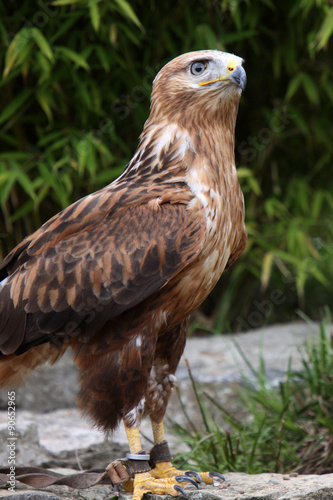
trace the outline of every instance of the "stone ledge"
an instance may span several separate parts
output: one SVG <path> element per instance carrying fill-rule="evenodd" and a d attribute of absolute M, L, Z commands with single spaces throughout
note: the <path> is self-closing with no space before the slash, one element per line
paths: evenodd
<path fill-rule="evenodd" d="M 299 475 L 295 477 L 287 475 L 267 473 L 255 475 L 250 475 L 242 473 L 225 473 L 226 483 L 214 487 L 205 485 L 195 492 L 189 485 L 185 487 L 189 500 L 317 500 L 333 500 L 333 474 L 320 475 Z M 84 490 L 76 490 L 63 486 L 54 486 L 38 491 L 23 485 L 18 485 L 14 494 L 10 494 L 6 488 L 0 488 L 0 498 L 5 497 L 9 500 L 74 500 L 78 499 L 93 500 L 110 500 L 114 494 L 113 490 L 107 486 L 97 486 Z M 167 500 L 175 497 L 155 495 L 148 495 L 149 500 Z M 132 495 L 121 492 L 118 497 L 128 500 Z"/>

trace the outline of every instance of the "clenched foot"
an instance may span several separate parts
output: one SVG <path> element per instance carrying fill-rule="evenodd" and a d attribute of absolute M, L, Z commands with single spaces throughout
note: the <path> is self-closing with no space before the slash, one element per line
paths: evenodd
<path fill-rule="evenodd" d="M 218 479 L 220 481 L 225 481 L 225 478 L 220 473 L 214 472 L 202 472 L 188 471 L 184 472 L 176 469 L 170 462 L 161 462 L 156 464 L 155 468 L 150 471 L 151 475 L 156 478 L 168 478 L 178 476 L 184 477 L 184 476 L 192 478 L 198 483 L 203 482 L 207 484 L 213 484 L 214 478 Z"/>
<path fill-rule="evenodd" d="M 185 475 L 157 478 L 152 475 L 151 472 L 140 473 L 136 474 L 135 477 L 133 487 L 133 500 L 141 500 L 144 494 L 149 493 L 176 496 L 180 493 L 185 497 L 187 496 L 182 486 L 181 485 L 185 486 L 185 483 L 189 483 L 198 488 L 198 485 L 196 481 L 190 477 Z"/>
<path fill-rule="evenodd" d="M 213 484 L 214 477 L 222 481 L 226 480 L 221 474 L 213 472 L 206 472 L 182 471 L 178 470 L 169 462 L 159 462 L 153 469 L 148 472 L 142 473 L 137 473 L 134 480 L 123 484 L 124 490 L 133 492 L 133 500 L 141 500 L 144 494 L 149 493 L 176 496 L 180 494 L 187 498 L 186 493 L 184 489 L 185 485 L 189 484 L 197 488 L 199 483 Z"/>

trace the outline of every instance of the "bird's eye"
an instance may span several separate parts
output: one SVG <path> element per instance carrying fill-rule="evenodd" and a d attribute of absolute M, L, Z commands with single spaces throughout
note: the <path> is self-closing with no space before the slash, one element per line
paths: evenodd
<path fill-rule="evenodd" d="M 207 62 L 203 61 L 198 61 L 191 64 L 190 69 L 191 73 L 196 76 L 200 75 L 204 72 L 207 67 Z"/>

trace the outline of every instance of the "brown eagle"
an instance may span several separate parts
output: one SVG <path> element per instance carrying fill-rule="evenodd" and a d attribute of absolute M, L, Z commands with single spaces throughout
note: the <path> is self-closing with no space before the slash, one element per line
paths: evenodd
<path fill-rule="evenodd" d="M 129 460 L 141 465 L 134 475 L 134 499 L 139 500 L 145 492 L 179 494 L 186 479 L 170 464 L 171 456 L 164 438 L 163 420 L 174 381 L 174 375 L 185 345 L 189 315 L 204 301 L 223 273 L 243 252 L 247 239 L 244 221 L 244 203 L 236 172 L 234 154 L 234 132 L 239 100 L 246 83 L 246 75 L 239 57 L 213 50 L 186 53 L 174 59 L 163 67 L 153 82 L 150 115 L 144 126 L 136 152 L 121 176 L 109 185 L 66 208 L 21 242 L 3 261 L 0 267 L 0 387 L 24 380 L 29 372 L 46 361 L 54 362 L 69 347 L 80 372 L 79 406 L 102 430 L 112 431 L 123 419 L 130 446 Z M 143 413 L 151 418 L 155 446 L 149 456 L 142 453 L 138 428 Z M 195 476 L 195 481 L 213 482 L 209 472 Z"/>

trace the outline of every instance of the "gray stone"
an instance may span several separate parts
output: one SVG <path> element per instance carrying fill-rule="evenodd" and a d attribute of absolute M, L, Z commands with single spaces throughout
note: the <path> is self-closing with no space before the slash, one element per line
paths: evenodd
<path fill-rule="evenodd" d="M 252 371 L 259 371 L 261 360 L 264 358 L 267 383 L 276 388 L 281 381 L 285 380 L 290 359 L 292 369 L 297 371 L 302 369 L 302 355 L 308 343 L 315 342 L 319 336 L 319 328 L 317 324 L 294 323 L 286 325 L 277 325 L 246 333 L 220 336 L 196 338 L 190 338 L 187 343 L 184 354 L 177 371 L 177 379 L 182 400 L 191 419 L 195 425 L 200 425 L 202 421 L 197 402 L 193 394 L 185 361 L 187 358 L 194 379 L 213 399 L 236 418 L 241 420 L 244 416 L 243 405 L 239 397 L 239 390 L 245 386 L 245 382 L 256 386 L 258 382 Z M 186 419 L 180 410 L 178 401 L 174 396 L 169 403 L 169 414 L 178 424 L 185 425 Z M 217 425 L 222 425 L 221 412 L 216 411 L 216 407 L 205 400 L 209 410 L 217 420 Z"/>
<path fill-rule="evenodd" d="M 240 473 L 225 473 L 226 482 L 214 487 L 206 485 L 200 487 L 199 491 L 190 486 L 184 486 L 190 500 L 316 500 L 333 500 L 333 474 L 329 474 L 320 476 L 314 475 L 292 477 L 284 475 L 267 473 L 256 475 L 251 475 Z M 18 485 L 16 489 L 17 493 L 8 495 L 8 491 L 0 487 L 0 497 L 4 497 L 23 500 L 37 499 L 44 500 L 59 500 L 81 499 L 92 500 L 110 500 L 114 494 L 110 486 L 96 486 L 83 490 L 76 490 L 63 486 L 54 486 L 46 488 L 42 491 L 34 491 L 29 487 Z M 152 500 L 164 500 L 172 498 L 158 495 L 149 495 L 148 498 Z M 131 494 L 121 493 L 123 499 L 129 500 Z"/>
<path fill-rule="evenodd" d="M 91 445 L 85 448 L 80 448 L 73 450 L 64 450 L 59 453 L 52 453 L 39 443 L 37 425 L 31 424 L 25 431 L 16 433 L 15 460 L 16 467 L 25 466 L 38 466 L 46 468 L 51 468 L 58 467 L 88 470 L 94 468 L 103 468 L 114 458 L 125 456 L 128 446 L 124 446 L 117 443 L 109 442 L 104 442 Z M 8 458 L 8 449 L 7 451 L 8 436 L 7 431 L 0 431 L 0 465 L 6 465 Z"/>
<path fill-rule="evenodd" d="M 48 494 L 44 492 L 41 492 L 33 491 L 31 492 L 26 492 L 15 494 L 17 493 L 6 495 L 1 495 L 1 491 L 0 493 L 0 497 L 4 497 L 8 500 L 18 500 L 16 499 L 23 500 L 61 500 L 61 497 L 56 496 L 52 494 Z"/>
<path fill-rule="evenodd" d="M 32 424 L 23 432 L 16 432 L 15 451 L 15 466 L 25 466 L 40 465 L 52 458 L 52 454 L 47 449 L 40 445 L 38 435 L 38 430 L 36 424 Z M 2 430 L 0 433 L 0 465 L 7 465 L 8 455 L 8 450 L 7 446 L 8 442 L 8 435 L 7 430 Z M 36 465 L 36 457 L 38 457 L 37 461 Z"/>
<path fill-rule="evenodd" d="M 333 474 L 319 476 L 315 475 L 291 477 L 275 474 L 266 473 L 257 475 L 250 475 L 242 473 L 230 473 L 225 474 L 226 482 L 215 487 L 206 485 L 200 488 L 200 491 L 195 491 L 189 487 L 185 488 L 190 500 L 302 500 L 332 500 L 333 496 Z M 165 500 L 165 497 L 158 495 L 148 495 L 155 500 Z M 288 481 L 284 478 L 288 477 Z"/>
<path fill-rule="evenodd" d="M 76 404 L 76 398 L 78 390 L 78 371 L 72 360 L 71 351 L 67 351 L 52 367 L 48 364 L 42 366 L 34 371 L 23 385 L 14 388 L 16 393 L 16 404 L 18 409 L 26 409 L 41 412 L 47 412 L 62 408 L 73 408 Z M 0 390 L 0 409 L 5 409 L 7 406 L 7 390 Z"/>
<path fill-rule="evenodd" d="M 302 353 L 306 344 L 319 338 L 319 327 L 316 323 L 308 324 L 302 322 L 285 325 L 277 325 L 245 333 L 203 337 L 199 338 L 190 338 L 187 342 L 183 358 L 180 363 L 177 373 L 177 378 L 180 382 L 188 377 L 187 370 L 184 362 L 184 358 L 189 360 L 192 372 L 196 380 L 203 383 L 220 383 L 224 385 L 232 383 L 240 383 L 244 377 L 254 381 L 252 373 L 241 354 L 242 352 L 254 369 L 258 370 L 260 363 L 260 358 L 263 357 L 266 367 L 266 375 L 272 385 L 276 385 L 284 378 L 288 368 L 288 362 L 291 357 L 293 370 L 298 370 L 302 369 Z"/>

